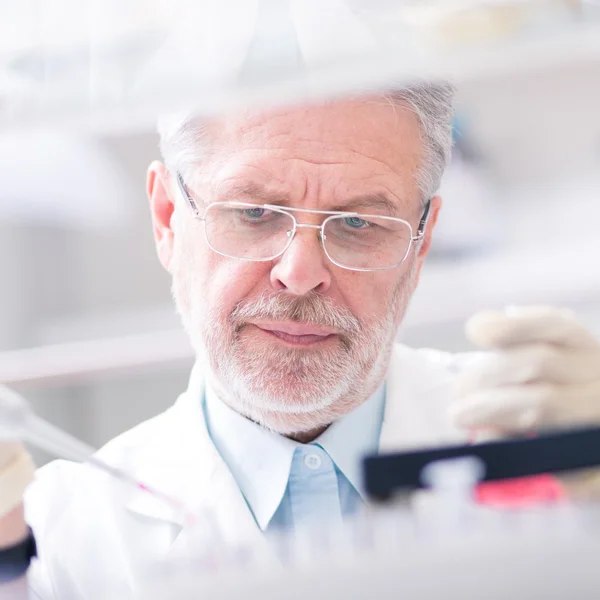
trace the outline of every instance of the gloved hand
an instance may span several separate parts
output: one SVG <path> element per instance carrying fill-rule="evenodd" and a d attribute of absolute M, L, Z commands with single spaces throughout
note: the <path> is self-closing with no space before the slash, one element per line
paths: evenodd
<path fill-rule="evenodd" d="M 450 411 L 456 425 L 470 430 L 478 437 L 498 437 L 522 434 L 556 428 L 600 424 L 600 344 L 570 311 L 547 307 L 529 307 L 479 313 L 468 322 L 466 329 L 468 338 L 481 348 L 496 351 L 482 356 L 466 369 L 458 381 L 457 400 Z M 572 477 L 561 478 L 568 493 L 577 498 L 600 498 L 600 470 L 594 470 Z"/>
<path fill-rule="evenodd" d="M 0 519 L 18 505 L 21 501 L 26 486 L 31 480 L 33 474 L 30 466 L 31 460 L 20 442 L 4 442 L 0 441 Z"/>
<path fill-rule="evenodd" d="M 16 436 L 19 411 L 26 408 L 21 397 L 4 386 L 0 386 L 0 519 L 18 506 L 21 502 L 26 488 L 33 479 L 35 467 L 32 459 Z"/>

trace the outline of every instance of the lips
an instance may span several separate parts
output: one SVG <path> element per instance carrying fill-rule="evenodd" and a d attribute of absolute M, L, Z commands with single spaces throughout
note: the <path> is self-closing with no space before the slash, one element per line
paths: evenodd
<path fill-rule="evenodd" d="M 333 330 L 326 328 L 309 324 L 285 322 L 280 322 L 266 323 L 262 322 L 260 323 L 253 323 L 256 327 L 280 339 L 291 343 L 302 344 L 311 344 L 326 340 L 336 334 Z"/>
<path fill-rule="evenodd" d="M 326 337 L 336 332 L 330 329 L 318 326 L 308 324 L 285 322 L 280 322 L 266 323 L 263 322 L 254 324 L 265 331 L 284 333 L 294 336 L 317 336 Z"/>

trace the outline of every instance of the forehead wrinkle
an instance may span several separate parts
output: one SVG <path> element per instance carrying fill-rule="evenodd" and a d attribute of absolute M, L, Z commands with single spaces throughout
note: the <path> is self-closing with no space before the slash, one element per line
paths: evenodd
<path fill-rule="evenodd" d="M 268 181 L 276 181 L 280 183 L 284 183 L 284 181 L 276 177 L 274 173 L 270 172 L 258 165 L 246 164 L 237 165 L 234 169 L 229 169 L 230 175 L 226 170 L 224 174 L 222 169 L 214 169 L 211 184 L 212 191 L 214 196 L 218 196 L 222 193 L 220 188 L 230 186 L 233 192 L 237 190 L 243 190 L 250 185 L 256 186 L 261 184 L 254 180 L 250 173 L 257 170 L 260 176 L 259 179 L 264 179 Z M 222 161 L 222 166 L 227 165 L 226 161 Z"/>
<path fill-rule="evenodd" d="M 397 112 L 392 109 L 393 123 L 383 123 L 381 116 L 365 114 L 363 110 L 356 114 L 349 113 L 341 103 L 341 114 L 338 110 L 332 114 L 324 113 L 317 108 L 316 113 L 309 109 L 302 111 L 292 111 L 281 114 L 264 113 L 258 118 L 246 120 L 234 118 L 232 121 L 222 120 L 217 142 L 226 147 L 234 146 L 247 148 L 258 147 L 274 149 L 283 146 L 288 149 L 292 139 L 294 148 L 304 145 L 318 145 L 330 148 L 341 146 L 345 152 L 350 152 L 352 147 L 377 146 L 394 153 L 394 140 L 405 137 L 412 137 L 412 113 L 409 113 L 409 123 L 400 124 Z M 418 133 L 418 124 L 415 120 L 416 140 L 420 137 Z"/>
<path fill-rule="evenodd" d="M 323 198 L 321 198 L 323 184 L 318 177 L 311 179 L 303 169 L 284 168 L 285 177 L 277 176 L 277 169 L 267 169 L 246 163 L 239 168 L 242 172 L 232 173 L 213 186 L 213 200 L 223 201 L 239 199 L 259 203 L 290 205 L 311 198 L 315 201 L 315 206 L 322 204 Z M 334 210 L 344 210 L 346 206 L 363 205 L 368 209 L 371 204 L 393 215 L 410 204 L 405 184 L 399 177 L 398 186 L 391 187 L 380 181 L 359 193 L 353 193 L 355 186 L 350 178 L 345 177 L 327 195 L 330 200 L 326 203 L 336 202 Z M 291 161 L 294 165 L 303 163 L 314 164 L 318 167 L 325 165 L 295 158 L 283 159 L 281 165 Z M 386 163 L 380 162 L 386 171 L 391 171 L 397 175 Z M 339 163 L 345 167 L 352 168 L 352 163 Z M 350 188 L 340 194 L 340 188 Z M 278 185 L 272 186 L 273 181 L 281 185 L 283 189 Z M 370 174 L 378 177 L 377 173 Z"/>
<path fill-rule="evenodd" d="M 275 149 L 271 149 L 245 148 L 244 151 L 255 151 L 259 153 L 274 151 L 272 155 L 285 162 L 303 163 L 319 167 L 323 166 L 344 167 L 353 168 L 357 166 L 364 168 L 364 158 L 371 162 L 369 168 L 374 170 L 376 165 L 398 177 L 404 178 L 408 175 L 412 179 L 415 175 L 420 163 L 420 147 L 418 152 L 410 152 L 394 153 L 391 149 L 387 156 L 383 156 L 348 147 L 342 144 L 328 145 L 325 148 L 320 144 L 310 144 L 313 148 L 307 147 L 302 148 L 296 144 L 291 151 L 295 155 L 289 156 L 284 155 L 291 150 L 283 147 Z M 335 151 L 331 146 L 339 146 L 343 152 L 343 156 Z M 268 178 L 275 178 L 270 173 Z M 355 161 L 356 157 L 360 161 Z"/>
<path fill-rule="evenodd" d="M 285 154 L 290 154 L 310 164 L 335 166 L 353 162 L 355 158 L 373 161 L 396 173 L 400 173 L 404 168 L 409 167 L 412 176 L 417 170 L 421 160 L 422 146 L 417 123 L 415 136 L 412 135 L 412 123 L 407 123 L 404 132 L 399 131 L 398 114 L 394 109 L 392 113 L 396 122 L 389 128 L 382 130 L 380 120 L 372 116 L 373 127 L 368 135 L 352 122 L 342 129 L 327 122 L 313 123 L 311 118 L 288 120 L 293 113 L 269 115 L 263 114 L 259 119 L 248 122 L 224 122 L 215 151 L 226 156 L 238 152 Z M 314 125 L 321 125 L 330 135 L 323 135 L 323 130 Z"/>
<path fill-rule="evenodd" d="M 415 138 L 420 141 L 419 124 L 415 114 L 407 107 L 391 103 L 388 98 L 377 94 L 368 96 L 329 101 L 272 110 L 245 110 L 224 115 L 212 121 L 214 141 L 225 146 L 261 143 L 270 143 L 281 138 L 292 138 L 300 142 L 317 143 L 347 146 L 348 142 L 371 145 L 371 137 L 376 136 L 378 145 L 394 148 L 393 140 L 406 135 L 410 138 L 413 128 L 417 134 Z M 368 125 L 366 139 L 360 123 Z M 400 120 L 401 114 L 405 119 Z"/>
<path fill-rule="evenodd" d="M 401 181 L 402 185 L 410 184 L 414 183 L 421 159 L 420 144 L 419 145 L 419 152 L 408 152 L 396 153 L 384 158 L 368 154 L 362 151 L 356 151 L 351 151 L 361 157 L 366 157 L 371 161 L 383 167 L 386 171 L 390 172 Z"/>
<path fill-rule="evenodd" d="M 245 195 L 254 195 L 274 203 L 288 203 L 294 199 L 304 198 L 309 192 L 309 187 L 311 179 L 304 169 L 297 167 L 298 163 L 305 162 L 294 157 L 284 157 L 278 156 L 278 163 L 270 163 L 263 167 L 261 162 L 255 165 L 247 163 L 240 165 L 233 164 L 224 172 L 217 173 L 213 179 L 219 179 L 217 184 L 213 186 L 214 196 L 224 196 L 230 199 L 234 196 Z M 292 163 L 289 167 L 285 163 Z M 258 172 L 258 178 L 254 173 Z M 320 163 L 315 163 L 318 167 Z"/>
<path fill-rule="evenodd" d="M 265 121 L 254 122 L 250 125 L 234 127 L 231 123 L 216 152 L 221 157 L 210 166 L 215 170 L 213 181 L 229 174 L 225 181 L 219 181 L 214 190 L 216 194 L 232 197 L 223 186 L 228 186 L 233 181 L 246 178 L 246 173 L 237 175 L 236 171 L 256 172 L 259 181 L 250 185 L 244 182 L 239 187 L 231 186 L 235 197 L 245 194 L 268 198 L 269 203 L 282 203 L 284 193 L 290 196 L 284 200 L 300 201 L 308 196 L 318 199 L 320 195 L 319 191 L 327 182 L 320 180 L 320 176 L 313 177 L 301 166 L 342 168 L 346 174 L 341 176 L 351 185 L 353 179 L 368 179 L 371 175 L 378 178 L 392 174 L 398 185 L 393 186 L 409 193 L 418 167 L 421 145 L 418 139 L 416 149 L 414 144 L 402 144 L 400 151 L 391 140 L 377 138 L 376 143 L 368 139 L 356 139 L 354 135 L 346 139 L 331 140 L 328 144 L 323 140 L 312 137 L 281 119 L 286 127 L 285 131 L 269 131 L 264 129 Z M 272 181 L 288 190 L 280 193 L 277 189 L 267 194 L 261 193 Z M 409 205 L 408 196 L 413 194 L 402 193 L 403 198 L 398 206 Z M 241 165 L 235 163 L 236 155 L 244 161 Z M 399 197 L 386 186 L 393 199 Z M 256 189 L 257 184 L 262 186 L 263 190 Z M 384 187 L 380 180 L 377 187 Z M 272 121 L 280 121 L 276 116 Z M 276 158 L 275 164 L 269 161 Z"/>

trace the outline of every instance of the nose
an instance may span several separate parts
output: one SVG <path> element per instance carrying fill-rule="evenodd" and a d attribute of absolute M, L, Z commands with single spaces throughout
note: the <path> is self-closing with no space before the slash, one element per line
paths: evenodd
<path fill-rule="evenodd" d="M 270 278 L 272 287 L 279 291 L 285 291 L 298 296 L 305 295 L 312 291 L 326 292 L 331 284 L 331 275 L 329 269 L 329 262 L 324 253 L 316 230 L 312 228 L 299 228 L 286 252 L 276 260 L 272 268 Z"/>

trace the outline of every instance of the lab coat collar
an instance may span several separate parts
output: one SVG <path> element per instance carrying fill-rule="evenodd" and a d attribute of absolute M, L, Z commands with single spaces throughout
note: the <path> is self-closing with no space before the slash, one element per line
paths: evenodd
<path fill-rule="evenodd" d="M 219 535 L 219 542 L 236 541 L 255 538 L 259 531 L 233 478 L 216 450 L 207 431 L 202 402 L 204 391 L 204 370 L 197 364 L 192 371 L 188 390 L 180 396 L 174 405 L 164 413 L 141 425 L 130 433 L 132 458 L 125 468 L 140 481 L 178 500 L 190 512 L 199 517 L 196 528 L 206 529 L 208 523 Z M 134 490 L 126 503 L 127 510 L 138 515 L 157 520 L 166 521 L 186 529 L 194 529 L 178 510 L 144 492 Z M 181 547 L 182 543 L 180 535 L 176 541 Z"/>
<path fill-rule="evenodd" d="M 197 363 L 192 372 L 189 388 L 170 409 L 126 434 L 130 458 L 122 467 L 143 482 L 179 500 L 192 512 L 209 514 L 217 520 L 222 534 L 238 540 L 246 534 L 254 537 L 261 532 L 236 482 L 210 439 L 202 406 L 204 391 L 204 368 Z M 447 422 L 446 410 L 451 391 L 452 375 L 440 361 L 426 360 L 423 354 L 402 346 L 396 346 L 393 351 L 386 381 L 386 403 L 380 438 L 380 451 L 404 449 L 437 444 L 457 439 L 456 432 Z M 178 511 L 142 492 L 133 491 L 126 507 L 134 513 L 183 525 L 181 515 Z"/>
<path fill-rule="evenodd" d="M 199 404 L 197 406 L 193 395 L 186 392 L 179 397 L 174 405 L 162 415 L 144 425 L 157 425 L 149 428 L 156 431 L 146 431 L 137 447 L 132 448 L 133 454 L 131 468 L 136 479 L 144 484 L 178 500 L 190 511 L 201 505 L 218 467 L 217 457 L 204 432 L 205 425 Z M 147 493 L 134 491 L 127 506 L 130 510 L 145 516 L 182 523 L 184 518 L 176 509 Z"/>

